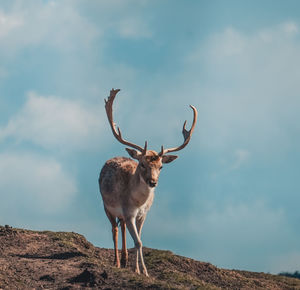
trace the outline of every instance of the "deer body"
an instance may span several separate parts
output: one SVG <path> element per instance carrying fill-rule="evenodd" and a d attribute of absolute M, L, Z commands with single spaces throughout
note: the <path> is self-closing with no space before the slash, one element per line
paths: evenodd
<path fill-rule="evenodd" d="M 166 155 L 167 153 L 181 150 L 188 144 L 196 123 L 197 117 L 197 112 L 195 108 L 191 106 L 194 112 L 194 117 L 192 127 L 188 132 L 185 128 L 186 121 L 183 128 L 184 143 L 180 146 L 175 148 L 165 149 L 162 147 L 159 153 L 153 150 L 147 150 L 147 141 L 144 148 L 123 139 L 119 128 L 116 130 L 113 120 L 112 109 L 112 105 L 116 95 L 120 91 L 112 89 L 108 98 L 105 102 L 106 111 L 113 134 L 117 140 L 123 144 L 133 148 L 125 148 L 133 159 L 122 157 L 116 157 L 108 160 L 103 167 L 100 173 L 99 182 L 100 189 L 106 214 L 111 223 L 113 236 L 115 255 L 115 264 L 117 267 L 126 266 L 128 259 L 128 255 L 126 247 L 126 225 L 130 234 L 134 241 L 136 250 L 136 260 L 135 271 L 140 274 L 139 263 L 139 258 L 141 263 L 143 273 L 148 277 L 148 273 L 143 258 L 141 236 L 141 231 L 148 212 L 153 202 L 155 190 L 163 163 L 169 163 L 176 159 L 177 155 Z M 122 241 L 121 264 L 118 253 L 118 219 L 120 221 L 122 236 Z"/>
<path fill-rule="evenodd" d="M 123 157 L 116 157 L 107 161 L 101 170 L 99 182 L 102 197 L 106 208 L 111 214 L 120 219 L 124 220 L 132 216 L 144 216 L 151 207 L 154 196 L 154 188 L 150 187 L 141 179 L 139 169 L 137 171 L 138 163 L 131 159 Z"/>

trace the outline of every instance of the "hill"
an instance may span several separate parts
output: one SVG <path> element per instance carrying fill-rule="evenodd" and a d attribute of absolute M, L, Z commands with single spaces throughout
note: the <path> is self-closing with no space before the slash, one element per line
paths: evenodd
<path fill-rule="evenodd" d="M 87 241 L 82 235 L 66 232 L 34 231 L 0 226 L 0 288 L 5 289 L 99 289 L 233 289 L 300 289 L 300 280 L 277 275 L 234 270 L 220 269 L 210 264 L 179 256 L 169 251 L 164 251 L 147 248 L 144 249 L 145 261 L 149 272 L 150 278 L 135 274 L 133 270 L 133 249 L 129 250 L 129 268 L 123 269 L 118 269 L 112 266 L 113 258 L 113 250 L 96 247 Z"/>

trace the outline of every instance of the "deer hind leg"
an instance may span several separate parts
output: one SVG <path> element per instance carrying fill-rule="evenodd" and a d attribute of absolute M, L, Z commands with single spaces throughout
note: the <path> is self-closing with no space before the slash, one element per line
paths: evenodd
<path fill-rule="evenodd" d="M 118 251 L 118 226 L 117 224 L 112 226 L 113 239 L 114 243 L 114 247 L 115 259 L 114 263 L 118 269 L 119 267 L 120 269 L 120 261 Z"/>
<path fill-rule="evenodd" d="M 122 267 L 126 267 L 128 262 L 128 253 L 126 247 L 126 225 L 124 220 L 122 219 L 121 218 L 120 222 L 122 234 L 122 248 L 121 261 L 121 265 Z"/>
<path fill-rule="evenodd" d="M 105 207 L 105 211 L 107 216 L 111 223 L 112 227 L 112 233 L 114 245 L 114 252 L 115 256 L 114 265 L 118 268 L 120 268 L 120 261 L 118 251 L 118 224 L 115 217 L 108 212 L 106 208 Z"/>
<path fill-rule="evenodd" d="M 138 264 L 139 259 L 140 259 L 142 266 L 143 272 L 147 277 L 149 276 L 144 262 L 142 250 L 142 243 L 140 238 L 138 232 L 134 218 L 130 218 L 132 219 L 126 220 L 126 224 L 129 231 L 134 241 L 136 249 L 136 265 L 135 272 L 139 274 L 140 274 L 139 263 Z"/>

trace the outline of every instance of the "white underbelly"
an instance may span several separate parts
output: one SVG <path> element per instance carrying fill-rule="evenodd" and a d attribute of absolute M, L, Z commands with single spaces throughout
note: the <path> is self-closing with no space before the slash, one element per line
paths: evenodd
<path fill-rule="evenodd" d="M 106 206 L 106 208 L 110 214 L 116 217 L 120 218 L 124 218 L 124 216 L 123 209 L 119 206 L 116 207 Z"/>

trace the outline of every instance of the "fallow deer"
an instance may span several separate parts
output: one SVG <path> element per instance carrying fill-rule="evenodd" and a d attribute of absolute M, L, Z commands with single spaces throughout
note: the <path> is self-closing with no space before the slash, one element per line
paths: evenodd
<path fill-rule="evenodd" d="M 121 90 L 117 89 L 112 89 L 107 101 L 105 98 L 105 107 L 109 123 L 111 127 L 114 137 L 121 143 L 132 148 L 125 148 L 130 156 L 138 162 L 126 157 L 116 157 L 108 160 L 102 168 L 99 179 L 99 185 L 106 214 L 112 226 L 115 259 L 114 263 L 119 268 L 120 266 L 125 267 L 128 261 L 128 253 L 126 247 L 126 225 L 134 241 L 136 252 L 136 261 L 135 270 L 139 275 L 140 271 L 139 264 L 139 258 L 141 263 L 143 273 L 148 277 L 148 273 L 144 261 L 142 252 L 141 231 L 148 211 L 152 204 L 154 196 L 154 190 L 157 185 L 160 172 L 163 163 L 170 163 L 179 156 L 173 155 L 165 155 L 168 153 L 178 151 L 184 148 L 189 142 L 197 121 L 197 111 L 194 106 L 190 106 L 193 111 L 193 122 L 190 130 L 186 130 L 186 120 L 184 123 L 182 132 L 184 139 L 183 144 L 178 147 L 166 149 L 162 146 L 159 153 L 153 150 L 147 150 L 147 142 L 146 140 L 144 148 L 123 139 L 120 129 L 115 127 L 116 126 L 113 120 L 113 111 L 112 107 L 116 94 Z M 118 253 L 118 221 L 120 222 L 122 237 L 122 241 L 121 264 Z"/>

